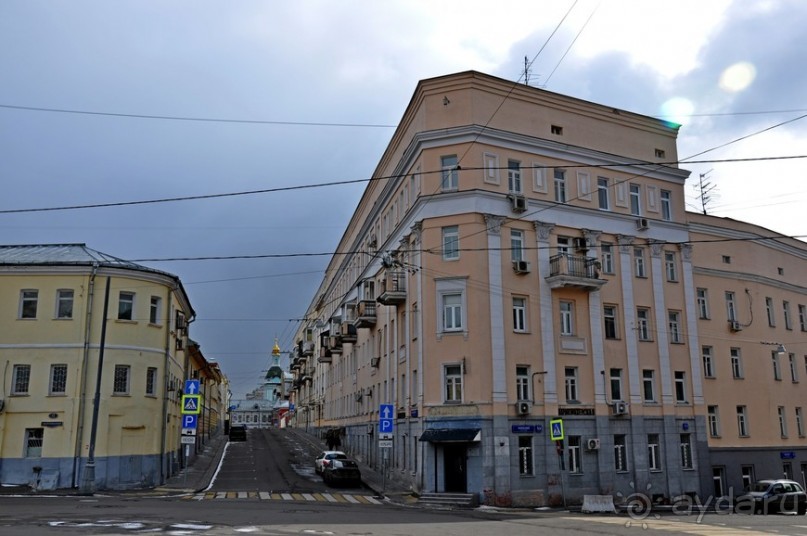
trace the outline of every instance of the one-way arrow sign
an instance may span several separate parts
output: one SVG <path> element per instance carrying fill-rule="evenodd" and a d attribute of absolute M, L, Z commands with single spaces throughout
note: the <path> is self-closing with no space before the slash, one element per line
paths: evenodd
<path fill-rule="evenodd" d="M 199 380 L 185 380 L 185 394 L 196 395 L 194 394 L 199 394 L 200 388 L 200 384 Z"/>

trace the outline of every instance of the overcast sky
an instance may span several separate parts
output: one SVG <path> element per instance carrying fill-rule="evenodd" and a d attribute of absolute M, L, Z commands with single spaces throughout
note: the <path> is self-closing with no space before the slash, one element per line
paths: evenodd
<path fill-rule="evenodd" d="M 369 178 L 420 80 L 472 69 L 515 81 L 523 78 L 525 56 L 531 63 L 529 83 L 556 92 L 681 123 L 678 152 L 682 159 L 783 123 L 791 122 L 697 157 L 701 159 L 769 159 L 742 163 L 682 163 L 691 173 L 687 202 L 690 210 L 701 210 L 694 186 L 703 172 L 713 187 L 708 213 L 752 222 L 787 235 L 806 236 L 807 159 L 773 160 L 769 157 L 807 155 L 807 111 L 807 4 L 801 0 L 689 0 L 433 1 L 206 1 L 2 0 L 0 10 L 0 244 L 77 243 L 180 276 L 198 316 L 190 331 L 208 359 L 218 361 L 232 383 L 233 396 L 240 397 L 262 382 L 275 336 L 284 351 L 291 350 L 293 333 L 321 279 L 327 255 L 243 260 L 149 260 L 170 258 L 324 253 L 333 252 L 365 186 L 361 183 L 190 201 L 45 212 L 1 213 L 9 210 L 110 203 L 272 189 Z"/>

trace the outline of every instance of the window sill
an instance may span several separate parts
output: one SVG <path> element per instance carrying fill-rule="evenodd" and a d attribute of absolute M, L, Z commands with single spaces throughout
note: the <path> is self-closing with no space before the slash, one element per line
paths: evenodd
<path fill-rule="evenodd" d="M 116 324 L 117 323 L 126 324 L 137 324 L 138 322 L 134 320 L 126 319 L 115 319 Z"/>
<path fill-rule="evenodd" d="M 129 393 L 114 393 L 110 396 L 117 397 L 129 397 L 132 395 Z"/>
<path fill-rule="evenodd" d="M 68 395 L 65 393 L 49 393 L 49 394 L 45 396 L 52 397 L 65 397 Z"/>
<path fill-rule="evenodd" d="M 10 393 L 10 396 L 15 397 L 27 397 L 31 396 L 29 392 L 28 394 L 27 392 L 25 393 Z"/>
<path fill-rule="evenodd" d="M 158 329 L 163 327 L 162 324 L 159 324 L 150 322 L 149 321 L 148 326 L 154 328 L 158 328 Z"/>
<path fill-rule="evenodd" d="M 53 320 L 56 321 L 71 321 L 74 319 L 71 317 L 54 317 Z"/>

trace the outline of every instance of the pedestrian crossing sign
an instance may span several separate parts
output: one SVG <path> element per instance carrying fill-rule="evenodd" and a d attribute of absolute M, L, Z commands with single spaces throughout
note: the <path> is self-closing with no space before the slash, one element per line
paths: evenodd
<path fill-rule="evenodd" d="M 201 395 L 186 395 L 188 394 L 182 396 L 182 408 L 181 413 L 184 415 L 199 415 L 201 412 L 201 402 L 200 404 Z"/>
<path fill-rule="evenodd" d="M 550 439 L 553 441 L 560 441 L 564 439 L 563 423 L 562 419 L 551 419 L 550 422 Z"/>

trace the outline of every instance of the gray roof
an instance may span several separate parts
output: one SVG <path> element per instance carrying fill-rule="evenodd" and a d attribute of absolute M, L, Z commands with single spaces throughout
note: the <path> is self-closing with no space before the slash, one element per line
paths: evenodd
<path fill-rule="evenodd" d="M 83 244 L 39 244 L 37 245 L 0 245 L 0 265 L 99 265 L 165 273 L 94 250 Z"/>

